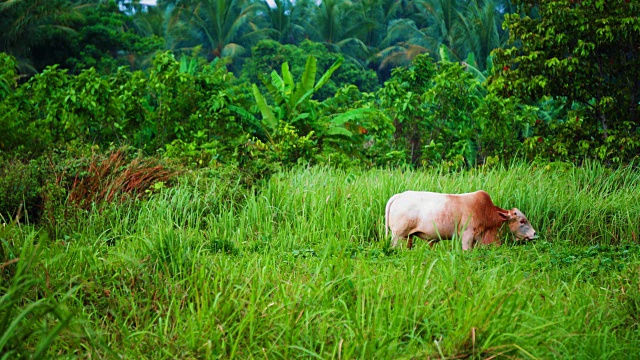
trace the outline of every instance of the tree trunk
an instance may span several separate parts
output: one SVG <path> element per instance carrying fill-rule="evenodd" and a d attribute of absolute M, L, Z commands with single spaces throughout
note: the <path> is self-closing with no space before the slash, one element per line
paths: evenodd
<path fill-rule="evenodd" d="M 604 112 L 600 112 L 600 118 L 602 126 L 604 133 L 604 138 L 606 139 L 608 136 L 607 128 L 607 124 L 606 117 Z"/>

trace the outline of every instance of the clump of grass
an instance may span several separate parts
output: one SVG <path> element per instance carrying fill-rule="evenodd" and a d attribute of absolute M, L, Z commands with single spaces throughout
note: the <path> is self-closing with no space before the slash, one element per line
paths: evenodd
<path fill-rule="evenodd" d="M 123 213 L 122 209 L 126 209 L 127 217 L 131 218 L 135 205 L 141 200 L 173 184 L 173 180 L 179 172 L 159 159 L 132 154 L 128 148 L 120 148 L 106 153 L 97 153 L 92 150 L 91 155 L 71 153 L 54 154 L 54 158 L 44 159 L 48 161 L 47 176 L 51 181 L 42 187 L 44 215 L 42 224 L 52 238 L 69 238 L 77 228 L 85 225 L 87 217 L 101 222 L 110 224 L 114 214 Z"/>
<path fill-rule="evenodd" d="M 176 175 L 175 171 L 169 169 L 157 159 L 149 157 L 137 157 L 131 160 L 124 150 L 118 149 L 105 156 L 94 154 L 83 176 L 76 176 L 69 189 L 68 198 L 69 203 L 86 209 L 97 203 L 121 200 L 130 197 L 137 197 L 143 195 L 155 184 L 166 182 Z"/>
<path fill-rule="evenodd" d="M 70 326 L 73 316 L 63 305 L 70 300 L 79 287 L 72 287 L 65 292 L 51 291 L 42 277 L 38 276 L 36 269 L 41 246 L 46 246 L 48 240 L 42 232 L 31 231 L 27 230 L 23 239 L 14 239 L 19 233 L 11 225 L 0 227 L 0 256 L 0 332 L 0 354 L 5 358 L 42 358 L 46 357 L 50 348 L 55 345 L 58 336 Z"/>

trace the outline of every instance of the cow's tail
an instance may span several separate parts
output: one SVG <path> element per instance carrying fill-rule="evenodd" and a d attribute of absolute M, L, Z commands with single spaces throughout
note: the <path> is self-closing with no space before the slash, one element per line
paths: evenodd
<path fill-rule="evenodd" d="M 389 233 L 389 221 L 390 209 L 392 204 L 396 198 L 397 196 L 397 194 L 396 194 L 389 199 L 386 205 L 385 214 L 385 237 L 388 237 Z"/>

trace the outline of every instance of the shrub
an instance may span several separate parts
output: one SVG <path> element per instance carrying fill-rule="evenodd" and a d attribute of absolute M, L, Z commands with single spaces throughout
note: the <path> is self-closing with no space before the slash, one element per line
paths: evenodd
<path fill-rule="evenodd" d="M 445 60 L 435 63 L 426 55 L 419 55 L 414 60 L 412 67 L 408 69 L 396 68 L 392 77 L 378 93 L 381 107 L 393 117 L 397 129 L 394 135 L 395 149 L 405 154 L 405 161 L 415 166 L 434 165 L 443 165 L 454 169 L 484 163 L 489 156 L 499 156 L 505 160 L 513 158 L 522 148 L 523 141 L 531 134 L 530 128 L 534 121 L 536 108 L 524 106 L 516 99 L 503 98 L 484 88 L 480 80 L 460 64 Z"/>
<path fill-rule="evenodd" d="M 12 160 L 4 160 L 0 162 L 0 212 L 1 222 L 8 223 L 12 220 L 20 222 L 26 220 L 33 223 L 37 222 L 42 213 L 43 205 L 43 200 L 41 194 L 42 187 L 41 183 L 43 174 L 36 161 L 24 163 L 20 161 Z"/>

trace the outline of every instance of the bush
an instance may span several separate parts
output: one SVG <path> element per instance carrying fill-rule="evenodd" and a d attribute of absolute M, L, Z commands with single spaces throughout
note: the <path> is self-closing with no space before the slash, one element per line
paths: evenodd
<path fill-rule="evenodd" d="M 42 213 L 43 207 L 43 200 L 41 195 L 42 187 L 42 171 L 37 162 L 33 161 L 25 163 L 14 160 L 4 160 L 0 162 L 0 215 L 2 223 L 8 223 L 12 221 L 22 222 L 24 220 L 33 223 L 37 222 Z"/>
<path fill-rule="evenodd" d="M 7 133 L 0 142 L 0 146 L 4 151 L 37 156 L 53 148 L 61 148 L 75 140 L 81 143 L 96 144 L 106 148 L 114 144 L 129 144 L 152 153 L 177 140 L 205 144 L 217 141 L 224 144 L 219 150 L 229 157 L 234 151 L 225 145 L 245 133 L 253 133 L 257 127 L 245 122 L 243 116 L 232 109 L 241 109 L 245 98 L 249 97 L 242 92 L 250 87 L 238 88 L 232 74 L 228 73 L 222 62 L 209 64 L 197 69 L 183 69 L 180 63 L 169 53 L 163 53 L 156 56 L 153 62 L 153 70 L 148 73 L 130 71 L 120 68 L 113 76 L 102 76 L 92 69 L 82 71 L 77 75 L 71 75 L 55 66 L 49 67 L 20 86 L 10 79 L 15 76 L 15 61 L 7 57 L 0 58 L 0 82 L 8 91 L 0 91 L 0 130 Z"/>
<path fill-rule="evenodd" d="M 416 166 L 442 165 L 455 169 L 483 163 L 490 157 L 500 156 L 504 161 L 514 158 L 522 148 L 523 142 L 531 133 L 530 127 L 535 122 L 535 107 L 522 106 L 517 99 L 503 98 L 484 88 L 480 80 L 460 64 L 445 60 L 435 63 L 426 55 L 419 55 L 414 60 L 412 67 L 408 69 L 396 68 L 392 77 L 378 93 L 383 112 L 390 114 L 394 118 L 396 129 L 394 145 L 397 152 L 404 153 L 405 161 Z"/>

